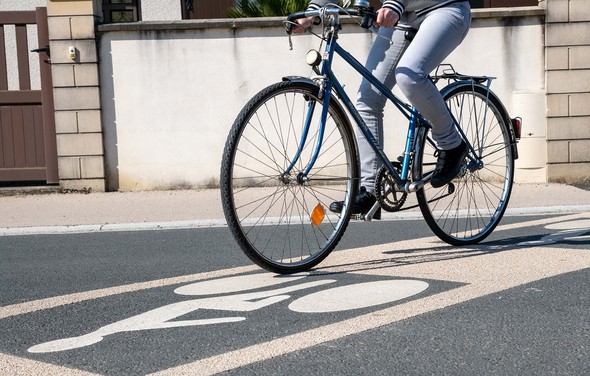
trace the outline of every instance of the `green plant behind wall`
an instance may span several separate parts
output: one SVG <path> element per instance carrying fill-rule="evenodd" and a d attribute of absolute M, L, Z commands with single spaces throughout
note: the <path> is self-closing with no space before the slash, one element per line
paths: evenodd
<path fill-rule="evenodd" d="M 310 0 L 240 0 L 236 2 L 236 6 L 228 10 L 227 15 L 229 17 L 235 18 L 254 17 L 262 17 L 285 16 L 297 11 L 305 10 Z M 343 5 L 347 6 L 350 1 L 345 0 Z M 335 4 L 339 0 L 334 0 Z"/>

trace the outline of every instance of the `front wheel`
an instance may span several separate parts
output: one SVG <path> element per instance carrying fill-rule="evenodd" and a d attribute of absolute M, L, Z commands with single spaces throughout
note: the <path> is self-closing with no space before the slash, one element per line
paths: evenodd
<path fill-rule="evenodd" d="M 320 122 L 325 100 L 319 98 L 318 87 L 310 82 L 286 81 L 269 86 L 249 101 L 238 116 L 229 134 L 222 161 L 221 188 L 223 207 L 228 225 L 241 248 L 250 259 L 263 268 L 276 273 L 292 273 L 306 270 L 318 264 L 333 250 L 346 229 L 350 216 L 351 201 L 358 182 L 358 161 L 354 136 L 345 113 L 336 100 L 330 102 L 326 123 L 321 137 Z M 333 201 L 344 201 L 343 213 L 330 213 L 329 208 Z M 313 158 L 317 158 L 306 177 L 304 174 Z M 319 154 L 314 157 L 318 142 L 322 142 Z M 311 123 L 308 132 L 304 130 L 306 122 Z"/>
<path fill-rule="evenodd" d="M 452 182 L 440 188 L 432 188 L 429 183 L 416 193 L 421 211 L 428 225 L 441 240 L 453 245 L 463 245 L 476 244 L 490 235 L 500 221 L 507 207 L 513 183 L 514 169 L 514 150 L 507 116 L 503 107 L 497 98 L 491 94 L 488 101 L 488 92 L 486 88 L 475 85 L 457 86 L 445 94 L 444 98 L 450 110 L 462 129 L 467 142 L 471 148 L 460 173 Z M 414 168 L 414 178 L 419 180 L 431 173 L 436 163 L 436 148 L 431 138 L 428 128 L 422 128 Z"/>

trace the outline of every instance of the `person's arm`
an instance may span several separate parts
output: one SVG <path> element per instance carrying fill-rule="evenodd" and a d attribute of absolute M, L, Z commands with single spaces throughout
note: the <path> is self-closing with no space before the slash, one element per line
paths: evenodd
<path fill-rule="evenodd" d="M 393 11 L 397 14 L 397 18 L 400 19 L 405 10 L 408 0 L 384 0 L 383 3 L 383 8 L 389 9 Z"/>
<path fill-rule="evenodd" d="M 375 23 L 379 26 L 390 28 L 395 26 L 401 17 L 405 10 L 405 7 L 408 0 L 383 0 L 383 6 L 378 12 L 377 19 Z"/>
<path fill-rule="evenodd" d="M 331 3 L 334 4 L 338 4 L 338 1 L 330 0 L 312 0 L 308 5 L 307 10 L 316 10 L 321 8 Z M 296 34 L 303 33 L 305 29 L 311 26 L 313 21 L 312 18 L 305 18 L 297 20 L 299 27 L 294 27 L 293 30 Z"/>

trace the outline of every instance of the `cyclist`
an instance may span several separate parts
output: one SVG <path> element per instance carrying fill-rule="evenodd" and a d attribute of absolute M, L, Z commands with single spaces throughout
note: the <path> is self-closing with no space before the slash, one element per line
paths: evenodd
<path fill-rule="evenodd" d="M 469 29 L 471 21 L 471 11 L 469 1 L 455 0 L 382 0 L 383 6 L 377 12 L 376 26 L 380 26 L 378 35 L 369 53 L 366 65 L 373 75 L 391 89 L 397 84 L 407 98 L 432 125 L 432 136 L 440 150 L 431 183 L 432 187 L 442 187 L 458 175 L 462 162 L 467 154 L 467 147 L 454 125 L 443 98 L 428 76 L 464 39 Z M 374 193 L 376 175 L 381 166 L 381 162 L 360 131 L 355 128 L 361 163 L 361 175 L 360 190 L 353 202 L 353 214 L 366 214 L 376 201 Z M 358 91 L 357 102 L 357 109 L 380 145 L 383 147 L 383 112 L 387 99 L 364 78 Z M 338 0 L 312 0 L 308 6 L 308 10 L 318 9 Z M 399 22 L 409 26 L 417 31 L 411 43 L 406 37 L 406 29 L 393 27 Z M 312 24 L 313 18 L 298 19 L 299 26 L 293 30 L 299 34 Z M 335 202 L 329 207 L 332 212 L 342 212 L 343 202 Z M 380 220 L 380 211 L 373 217 Z"/>

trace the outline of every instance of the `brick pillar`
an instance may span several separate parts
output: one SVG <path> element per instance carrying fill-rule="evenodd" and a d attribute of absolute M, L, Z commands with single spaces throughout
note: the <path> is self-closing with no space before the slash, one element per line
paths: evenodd
<path fill-rule="evenodd" d="M 559 182 L 573 182 L 590 181 L 590 3 L 586 0 L 546 0 L 547 14 L 546 39 L 547 101 L 548 105 L 547 134 L 548 158 L 548 181 Z"/>
<path fill-rule="evenodd" d="M 100 10 L 100 2 L 89 0 L 81 1 L 47 0 L 49 33 L 55 106 L 59 179 L 62 187 L 70 189 L 90 188 L 94 191 L 105 191 L 104 153 L 100 106 L 98 63 L 95 27 L 97 18 L 102 16 Z M 69 54 L 72 49 L 74 55 Z"/>

